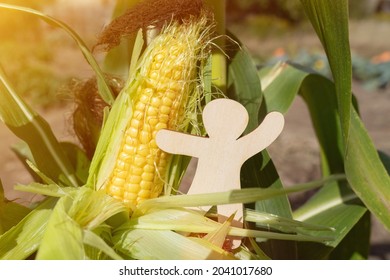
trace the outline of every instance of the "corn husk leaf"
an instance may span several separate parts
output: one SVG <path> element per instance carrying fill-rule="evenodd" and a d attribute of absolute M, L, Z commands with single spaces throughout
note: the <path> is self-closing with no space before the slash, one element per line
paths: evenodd
<path fill-rule="evenodd" d="M 150 230 L 140 229 L 133 229 L 121 232 L 118 232 L 114 239 L 117 249 L 131 258 L 147 260 L 155 259 L 160 260 L 194 260 L 217 259 L 235 259 L 233 256 L 224 252 L 214 250 L 214 247 L 210 243 L 204 244 L 200 244 L 184 236 L 169 230 L 160 230 L 154 229 Z"/>
<path fill-rule="evenodd" d="M 119 213 L 127 211 L 123 204 L 102 192 L 96 191 L 83 187 L 67 195 L 60 198 L 54 209 L 49 221 L 37 254 L 37 259 L 87 259 L 85 245 L 91 246 L 101 250 L 105 254 L 118 260 L 119 258 L 100 237 L 92 233 L 91 231 L 103 225 L 105 221 Z"/>
<path fill-rule="evenodd" d="M 297 230 L 293 227 L 280 225 L 279 227 L 290 233 L 276 233 L 265 231 L 244 229 L 233 227 L 228 224 L 224 225 L 214 221 L 206 217 L 200 212 L 195 211 L 182 208 L 176 208 L 174 209 L 155 209 L 136 218 L 132 218 L 119 229 L 146 229 L 150 230 L 154 229 L 159 230 L 171 230 L 190 233 L 203 233 L 212 234 L 220 231 L 227 230 L 227 235 L 245 237 L 253 237 L 265 239 L 293 240 L 322 242 L 332 240 L 331 234 L 323 235 L 317 234 L 316 238 L 307 233 L 311 231 L 309 227 L 305 233 L 303 230 Z M 267 227 L 267 223 L 263 223 L 263 227 Z M 291 223 L 299 223 L 292 220 Z M 327 230 L 331 231 L 328 227 Z"/>
<path fill-rule="evenodd" d="M 305 191 L 317 188 L 329 182 L 337 180 L 341 180 L 346 177 L 343 175 L 331 175 L 329 177 L 319 180 L 303 184 L 296 185 L 283 190 L 274 189 L 266 188 L 268 189 L 256 188 L 246 188 L 238 190 L 234 190 L 225 192 L 189 195 L 164 196 L 157 198 L 144 201 L 140 203 L 133 215 L 135 217 L 139 216 L 151 209 L 156 208 L 189 207 L 193 207 L 206 206 L 241 203 L 251 203 L 257 201 L 269 199 L 278 196 L 301 191 Z"/>
<path fill-rule="evenodd" d="M 60 199 L 54 208 L 47 224 L 36 258 L 39 260 L 68 260 L 85 259 L 85 253 L 84 249 L 82 228 L 67 214 L 67 211 L 70 206 L 72 201 L 70 197 L 68 196 Z"/>
<path fill-rule="evenodd" d="M 206 240 L 216 246 L 220 248 L 222 248 L 225 241 L 229 232 L 230 227 L 235 215 L 231 215 L 228 219 L 215 230 L 211 232 L 210 232 L 205 236 L 201 240 Z"/>
<path fill-rule="evenodd" d="M 83 233 L 83 243 L 97 249 L 99 253 L 100 252 L 101 252 L 105 254 L 109 257 L 114 260 L 122 260 L 123 258 L 116 253 L 114 249 L 107 244 L 100 236 L 89 230 L 84 230 Z M 96 259 L 98 258 L 93 258 Z"/>
<path fill-rule="evenodd" d="M 52 208 L 58 199 L 51 198 L 42 202 L 38 207 L 33 210 L 16 225 L 2 235 L 0 237 L 0 259 L 10 259 L 12 260 L 25 259 L 33 254 L 38 249 L 44 234 L 47 224 L 52 212 Z"/>
<path fill-rule="evenodd" d="M 116 159 L 116 155 L 118 154 L 125 127 L 132 114 L 132 106 L 130 106 L 130 99 L 125 90 L 122 90 L 115 101 L 105 122 L 98 142 L 94 156 L 91 162 L 87 184 L 89 187 L 99 189 L 108 176 L 109 176 Z"/>
<path fill-rule="evenodd" d="M 44 195 L 46 196 L 57 197 L 61 197 L 74 191 L 77 188 L 69 187 L 60 187 L 59 185 L 55 184 L 46 184 L 36 183 L 34 182 L 27 185 L 17 184 L 14 188 L 15 190 L 27 192 Z"/>

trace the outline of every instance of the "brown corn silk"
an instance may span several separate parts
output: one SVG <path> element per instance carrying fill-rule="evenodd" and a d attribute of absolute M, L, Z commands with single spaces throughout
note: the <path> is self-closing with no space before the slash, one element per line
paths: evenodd
<path fill-rule="evenodd" d="M 109 105 L 101 98 L 98 92 L 97 82 L 96 78 L 91 78 L 84 81 L 73 81 L 73 83 L 69 85 L 70 89 L 74 97 L 76 105 L 73 115 L 73 128 L 77 137 L 84 149 L 89 159 L 92 158 L 98 141 L 103 120 L 103 109 Z M 118 79 L 113 77 L 106 77 L 110 87 L 115 97 L 118 95 L 123 86 L 122 82 Z"/>
<path fill-rule="evenodd" d="M 98 41 L 95 47 L 99 46 L 103 46 L 105 50 L 111 49 L 119 44 L 122 37 L 130 36 L 142 28 L 146 28 L 152 26 L 158 29 L 162 27 L 168 22 L 177 22 L 180 24 L 191 19 L 200 17 L 202 13 L 205 13 L 203 0 L 142 0 L 122 15 L 114 19 L 103 31 L 98 37 Z"/>

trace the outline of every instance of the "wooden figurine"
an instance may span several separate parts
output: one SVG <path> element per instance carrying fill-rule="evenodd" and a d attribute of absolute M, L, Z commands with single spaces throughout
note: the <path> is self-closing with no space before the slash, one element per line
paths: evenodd
<path fill-rule="evenodd" d="M 262 123 L 252 132 L 240 138 L 248 123 L 249 117 L 245 108 L 239 103 L 230 99 L 215 99 L 206 105 L 203 112 L 203 122 L 209 137 L 201 137 L 163 129 L 158 132 L 156 138 L 157 145 L 163 150 L 169 153 L 176 154 L 186 155 L 198 158 L 198 165 L 190 188 L 187 194 L 196 194 L 205 193 L 222 192 L 236 189 L 240 189 L 240 170 L 243 163 L 252 156 L 268 147 L 280 134 L 284 125 L 284 118 L 282 114 L 278 112 L 272 112 L 267 115 Z M 242 204 L 236 205 L 218 205 L 217 210 L 221 221 L 235 213 L 235 220 L 242 222 L 243 212 Z M 203 208 L 206 212 L 211 206 Z"/>

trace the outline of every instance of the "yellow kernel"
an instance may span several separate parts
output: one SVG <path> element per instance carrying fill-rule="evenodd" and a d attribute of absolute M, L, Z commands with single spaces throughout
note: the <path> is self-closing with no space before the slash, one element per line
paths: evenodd
<path fill-rule="evenodd" d="M 153 148 L 158 148 L 158 147 L 155 140 L 153 139 L 152 139 L 149 144 L 150 147 Z"/>
<path fill-rule="evenodd" d="M 143 199 L 148 198 L 150 197 L 150 192 L 151 194 L 150 190 L 146 190 L 140 189 L 142 190 L 138 193 L 138 196 L 140 199 L 145 198 Z"/>
<path fill-rule="evenodd" d="M 149 154 L 149 148 L 147 144 L 140 144 L 138 148 L 137 153 L 138 154 L 145 157 Z"/>
<path fill-rule="evenodd" d="M 142 144 L 146 144 L 150 142 L 152 137 L 150 132 L 145 131 L 141 131 L 140 134 L 139 139 Z"/>
<path fill-rule="evenodd" d="M 149 98 L 153 95 L 154 91 L 152 88 L 145 88 L 143 92 L 143 94 L 148 96 Z"/>
<path fill-rule="evenodd" d="M 144 94 L 142 94 L 140 98 L 140 102 L 145 103 L 143 104 L 148 104 L 150 99 L 150 97 L 148 95 Z"/>
<path fill-rule="evenodd" d="M 169 115 L 167 114 L 160 114 L 159 117 L 160 122 L 164 123 L 168 123 L 169 119 Z"/>
<path fill-rule="evenodd" d="M 144 171 L 147 172 L 154 172 L 155 168 L 154 165 L 150 165 L 148 164 L 144 166 Z"/>
<path fill-rule="evenodd" d="M 144 126 L 142 127 L 142 131 L 149 132 L 153 131 L 152 130 L 152 128 L 148 123 L 144 123 Z"/>
<path fill-rule="evenodd" d="M 158 71 L 151 71 L 149 75 L 149 78 L 152 80 L 157 80 L 159 76 L 159 75 Z"/>
<path fill-rule="evenodd" d="M 124 201 L 135 201 L 137 198 L 137 194 L 133 193 L 128 193 L 130 192 L 126 193 L 125 192 Z"/>
<path fill-rule="evenodd" d="M 114 196 L 121 197 L 122 195 L 123 188 L 119 186 L 114 185 L 110 185 L 107 191 L 107 192 Z"/>
<path fill-rule="evenodd" d="M 129 180 L 128 178 L 128 183 L 133 184 L 138 184 L 140 183 L 142 179 L 141 176 L 135 175 L 130 175 Z"/>
<path fill-rule="evenodd" d="M 140 110 L 136 109 L 138 110 L 135 110 L 133 114 L 133 118 L 138 119 L 136 120 L 141 120 L 143 117 L 144 113 Z M 141 104 L 143 103 L 139 103 L 137 104 Z"/>
<path fill-rule="evenodd" d="M 131 166 L 130 173 L 134 175 L 141 176 L 143 172 L 143 168 L 136 166 Z"/>
<path fill-rule="evenodd" d="M 134 154 L 136 150 L 135 145 L 130 145 L 126 143 L 123 147 L 123 153 L 126 154 L 127 154 L 128 158 L 129 156 Z"/>
<path fill-rule="evenodd" d="M 161 104 L 161 99 L 157 97 L 152 97 L 151 100 L 150 104 L 155 107 L 159 107 Z"/>
<path fill-rule="evenodd" d="M 154 178 L 154 174 L 150 172 L 144 172 L 141 177 L 143 181 L 148 181 L 152 182 Z"/>
<path fill-rule="evenodd" d="M 124 161 L 128 160 L 131 156 L 127 153 L 123 151 L 119 154 L 118 159 L 119 159 L 123 161 Z M 124 145 L 123 149 L 124 148 L 128 145 Z"/>
<path fill-rule="evenodd" d="M 162 104 L 166 106 L 171 106 L 173 103 L 171 99 L 165 96 L 162 98 Z"/>
<path fill-rule="evenodd" d="M 171 101 L 176 99 L 177 95 L 177 92 L 172 90 L 168 90 L 166 93 L 166 97 L 170 99 Z M 174 84 L 173 82 L 172 84 Z"/>
<path fill-rule="evenodd" d="M 167 124 L 162 122 L 160 122 L 155 126 L 155 130 L 158 130 L 156 131 L 167 128 Z"/>
<path fill-rule="evenodd" d="M 135 165 L 139 167 L 143 167 L 144 166 L 146 162 L 146 158 L 143 156 L 139 155 L 135 155 L 134 160 L 135 161 L 133 161 Z"/>
<path fill-rule="evenodd" d="M 141 122 L 139 121 L 141 120 L 135 119 L 133 118 L 130 123 L 130 126 L 137 129 L 139 128 Z"/>
<path fill-rule="evenodd" d="M 165 77 L 171 79 L 172 79 L 172 69 L 168 68 L 165 68 L 161 71 L 164 76 Z"/>
<path fill-rule="evenodd" d="M 150 125 L 152 127 L 154 127 L 158 122 L 159 121 L 157 117 L 155 116 L 150 116 L 152 117 L 147 117 L 146 123 Z"/>
<path fill-rule="evenodd" d="M 135 108 L 137 110 L 140 112 L 141 112 L 145 109 L 146 105 L 145 104 L 141 102 L 137 102 Z"/>
<path fill-rule="evenodd" d="M 160 112 L 163 114 L 169 114 L 171 110 L 171 108 L 167 106 L 163 105 L 160 107 Z"/>
<path fill-rule="evenodd" d="M 139 185 L 142 190 L 150 190 L 152 187 L 153 183 L 150 181 L 141 181 Z"/>
<path fill-rule="evenodd" d="M 139 192 L 140 188 L 140 184 L 135 184 L 129 183 L 131 184 L 127 184 L 125 188 L 124 196 L 126 199 L 126 195 L 130 193 L 134 193 L 137 194 Z"/>
<path fill-rule="evenodd" d="M 161 67 L 161 63 L 157 62 L 153 63 L 151 68 L 154 70 L 159 70 Z"/>
<path fill-rule="evenodd" d="M 160 53 L 159 53 L 154 56 L 154 60 L 157 62 L 161 62 L 160 63 L 164 60 L 165 56 L 164 54 Z"/>
<path fill-rule="evenodd" d="M 114 185 L 120 187 L 124 185 L 125 181 L 124 179 L 118 177 L 114 177 L 112 180 L 112 185 Z"/>
<path fill-rule="evenodd" d="M 158 112 L 158 108 L 157 110 L 158 105 L 157 107 L 149 106 L 148 105 L 147 111 L 147 115 L 150 116 L 157 116 Z"/>
<path fill-rule="evenodd" d="M 115 169 L 114 172 L 114 176 L 125 180 L 128 173 L 128 171 L 126 170 L 119 170 Z"/>
<path fill-rule="evenodd" d="M 124 161 L 119 159 L 120 160 L 117 160 L 116 164 L 116 168 L 118 168 L 120 170 L 128 170 L 129 168 L 129 163 L 128 163 Z"/>
<path fill-rule="evenodd" d="M 138 129 L 134 128 L 135 127 L 130 127 L 127 131 L 128 136 L 132 137 L 133 138 L 137 137 L 138 133 Z"/>

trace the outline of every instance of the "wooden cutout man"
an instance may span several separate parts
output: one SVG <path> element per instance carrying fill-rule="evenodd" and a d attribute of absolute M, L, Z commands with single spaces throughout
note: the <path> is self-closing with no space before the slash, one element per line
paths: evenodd
<path fill-rule="evenodd" d="M 163 150 L 169 153 L 186 155 L 198 158 L 198 163 L 195 175 L 188 194 L 196 194 L 205 193 L 222 192 L 240 188 L 240 170 L 243 163 L 252 156 L 268 147 L 280 134 L 284 125 L 284 118 L 282 114 L 278 112 L 272 112 L 267 115 L 261 125 L 249 134 L 239 138 L 247 126 L 249 118 L 247 111 L 240 103 L 229 99 L 215 99 L 206 105 L 203 112 L 203 122 L 209 137 L 201 137 L 163 129 L 158 132 L 156 138 L 157 145 Z M 236 212 L 235 219 L 242 222 L 243 213 L 242 204 L 236 204 L 232 205 L 223 205 L 217 206 L 218 214 L 224 216 L 225 218 L 230 216 Z M 206 212 L 210 207 L 203 208 Z M 218 220 L 223 222 L 223 218 Z"/>

